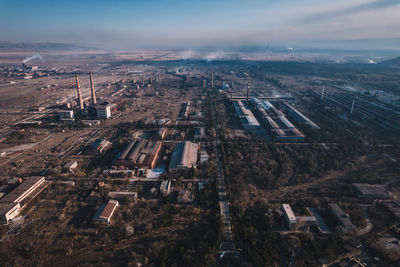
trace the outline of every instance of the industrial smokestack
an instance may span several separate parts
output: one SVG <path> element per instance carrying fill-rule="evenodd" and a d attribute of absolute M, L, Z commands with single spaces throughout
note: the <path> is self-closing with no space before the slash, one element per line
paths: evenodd
<path fill-rule="evenodd" d="M 247 101 L 249 101 L 249 97 L 250 87 L 250 81 L 248 81 L 247 88 Z"/>
<path fill-rule="evenodd" d="M 92 72 L 89 73 L 90 81 L 91 92 L 92 100 L 92 104 L 95 105 L 97 104 L 96 96 L 93 82 L 92 73 Z"/>
<path fill-rule="evenodd" d="M 211 72 L 211 88 L 214 88 L 214 73 L 212 69 Z"/>
<path fill-rule="evenodd" d="M 78 103 L 80 110 L 83 110 L 84 109 L 82 97 L 80 87 L 78 75 L 75 75 L 76 81 L 77 90 L 78 98 Z"/>

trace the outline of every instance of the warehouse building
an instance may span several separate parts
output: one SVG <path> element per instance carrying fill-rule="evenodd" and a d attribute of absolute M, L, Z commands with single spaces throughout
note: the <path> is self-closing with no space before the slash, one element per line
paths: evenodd
<path fill-rule="evenodd" d="M 359 198 L 372 198 L 376 199 L 377 198 L 382 199 L 386 199 L 391 198 L 391 197 L 385 186 L 386 185 L 374 185 L 363 183 L 352 183 L 353 187 L 356 193 Z"/>
<path fill-rule="evenodd" d="M 256 115 L 259 121 L 273 139 L 281 141 L 285 141 L 289 140 L 296 141 L 304 141 L 304 136 L 285 116 L 282 112 L 274 107 L 268 100 L 262 101 L 256 98 L 252 98 L 250 102 L 252 105 Z"/>
<path fill-rule="evenodd" d="M 35 190 L 40 188 L 45 182 L 45 177 L 36 176 L 34 177 L 26 177 L 22 183 L 9 193 L 1 199 L 0 198 L 0 203 L 20 203 L 22 202 L 32 194 Z"/>
<path fill-rule="evenodd" d="M 325 235 L 331 234 L 331 230 L 330 229 L 326 224 L 322 217 L 321 216 L 315 208 L 307 208 L 308 212 L 316 219 L 316 226 L 317 230 L 320 234 Z"/>
<path fill-rule="evenodd" d="M 0 223 L 3 224 L 7 224 L 11 222 L 14 218 L 18 216 L 21 210 L 21 207 L 19 203 L 0 203 Z"/>
<path fill-rule="evenodd" d="M 135 140 L 129 143 L 129 144 L 125 149 L 120 155 L 117 160 L 117 165 L 121 166 L 142 167 L 150 168 L 154 168 L 161 148 L 162 142 L 156 141 L 150 141 L 142 139 L 143 140 Z"/>
<path fill-rule="evenodd" d="M 344 212 L 343 211 L 338 205 L 334 203 L 330 203 L 328 206 L 331 213 L 338 221 L 340 223 L 339 230 L 345 232 L 343 233 L 348 233 L 352 232 L 356 229 L 352 222 L 351 221 L 349 215 Z"/>
<path fill-rule="evenodd" d="M 169 170 L 186 169 L 193 168 L 191 167 L 196 167 L 197 163 L 198 145 L 198 144 L 190 142 L 191 141 L 187 141 L 185 142 L 181 142 L 176 144 L 174 151 L 171 157 L 170 165 L 169 166 Z"/>
<path fill-rule="evenodd" d="M 251 110 L 246 106 L 245 106 L 243 102 L 239 100 L 235 100 L 234 102 L 233 100 L 233 106 L 237 115 L 242 126 L 245 130 L 254 130 L 259 128 L 260 126 L 259 122 L 257 120 Z"/>
<path fill-rule="evenodd" d="M 38 195 L 45 187 L 45 177 L 26 177 L 21 184 L 20 184 L 2 198 L 0 200 L 0 222 L 4 224 L 8 223 L 20 214 L 25 205 Z"/>
<path fill-rule="evenodd" d="M 117 200 L 109 200 L 109 201 L 106 205 L 102 205 L 96 213 L 93 218 L 93 223 L 99 225 L 107 225 L 107 226 L 111 224 L 111 220 L 113 215 L 114 214 L 116 209 L 119 204 Z"/>
<path fill-rule="evenodd" d="M 61 110 L 57 113 L 59 114 L 59 118 L 60 120 L 69 119 L 67 120 L 71 119 L 74 119 L 74 114 L 73 110 Z"/>
<path fill-rule="evenodd" d="M 86 149 L 85 153 L 88 154 L 94 155 L 98 154 L 102 154 L 106 152 L 112 145 L 112 143 L 105 139 L 100 139 L 93 143 Z"/>
<path fill-rule="evenodd" d="M 77 161 L 71 161 L 67 163 L 64 166 L 64 170 L 69 172 L 73 172 L 78 166 L 78 165 Z"/>
<path fill-rule="evenodd" d="M 287 111 L 290 117 L 291 117 L 299 123 L 302 124 L 304 124 L 310 128 L 315 130 L 319 130 L 321 128 L 313 122 L 307 117 L 298 110 L 293 106 L 286 102 L 285 103 L 284 101 L 283 106 Z"/>

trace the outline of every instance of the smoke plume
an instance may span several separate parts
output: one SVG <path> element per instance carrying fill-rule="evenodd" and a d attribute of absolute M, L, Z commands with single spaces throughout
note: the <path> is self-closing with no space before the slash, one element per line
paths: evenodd
<path fill-rule="evenodd" d="M 45 61 L 42 56 L 38 53 L 36 53 L 31 56 L 26 58 L 21 62 L 26 63 L 34 59 L 38 59 L 42 61 L 42 62 L 46 62 Z"/>

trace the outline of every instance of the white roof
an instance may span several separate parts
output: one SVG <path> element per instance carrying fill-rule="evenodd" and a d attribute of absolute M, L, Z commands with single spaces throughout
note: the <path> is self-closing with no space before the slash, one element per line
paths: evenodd
<path fill-rule="evenodd" d="M 289 204 L 282 204 L 282 206 L 286 214 L 290 221 L 295 221 L 296 219 L 296 218 Z"/>

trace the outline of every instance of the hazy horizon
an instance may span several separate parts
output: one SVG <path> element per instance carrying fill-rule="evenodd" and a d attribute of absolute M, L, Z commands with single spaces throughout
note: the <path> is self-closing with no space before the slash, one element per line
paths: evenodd
<path fill-rule="evenodd" d="M 230 1 L 224 0 L 215 2 L 208 0 L 197 2 L 174 0 L 128 1 L 87 1 L 83 3 L 76 1 L 47 1 L 33 2 L 0 0 L 0 22 L 7 27 L 0 28 L 0 40 L 12 42 L 53 42 L 85 44 L 105 48 L 172 47 L 237 46 L 263 46 L 271 44 L 279 44 L 284 45 L 299 44 L 313 47 L 317 44 L 324 46 L 331 42 L 365 40 L 365 46 L 372 49 L 389 48 L 395 49 L 398 44 L 400 21 L 397 16 L 400 12 L 400 1 L 392 0 L 368 1 L 364 0 L 348 1 L 339 0 L 334 2 L 310 0 L 269 2 L 259 0 L 245 1 L 236 0 Z M 368 44 L 369 40 L 378 40 L 378 42 Z"/>

